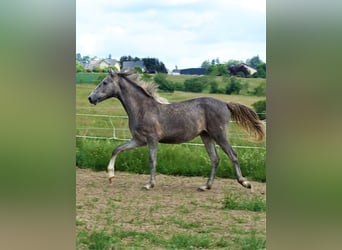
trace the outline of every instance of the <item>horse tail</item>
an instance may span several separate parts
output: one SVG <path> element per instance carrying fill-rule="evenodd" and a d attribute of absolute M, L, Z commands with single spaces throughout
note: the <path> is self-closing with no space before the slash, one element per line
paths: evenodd
<path fill-rule="evenodd" d="M 250 108 L 244 105 L 238 103 L 232 102 L 228 102 L 227 104 L 229 111 L 230 109 L 232 119 L 237 122 L 238 126 L 239 124 L 249 135 L 252 131 L 254 135 L 254 136 L 257 141 L 261 141 L 264 138 L 265 134 L 265 126 L 260 120 L 257 114 Z"/>

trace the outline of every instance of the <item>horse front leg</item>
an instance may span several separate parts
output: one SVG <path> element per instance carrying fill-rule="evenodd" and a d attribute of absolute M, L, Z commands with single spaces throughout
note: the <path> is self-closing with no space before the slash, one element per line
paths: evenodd
<path fill-rule="evenodd" d="M 159 142 L 153 141 L 149 142 L 148 141 L 149 155 L 150 173 L 150 178 L 149 183 L 144 186 L 143 189 L 148 190 L 151 188 L 153 188 L 155 185 L 155 178 L 156 168 L 157 150 L 157 143 Z"/>
<path fill-rule="evenodd" d="M 206 148 L 206 149 L 211 161 L 211 170 L 210 174 L 208 178 L 207 184 L 198 188 L 198 191 L 203 191 L 210 190 L 213 184 L 213 183 L 218 165 L 220 160 L 219 156 L 216 150 L 215 143 L 215 141 L 206 133 L 202 133 L 200 136 Z"/>
<path fill-rule="evenodd" d="M 114 172 L 114 167 L 116 158 L 118 155 L 119 154 L 124 151 L 145 145 L 145 143 L 133 139 L 129 141 L 120 145 L 113 150 L 112 155 L 112 156 L 108 165 L 107 170 L 109 181 L 111 184 L 113 179 L 115 175 Z"/>

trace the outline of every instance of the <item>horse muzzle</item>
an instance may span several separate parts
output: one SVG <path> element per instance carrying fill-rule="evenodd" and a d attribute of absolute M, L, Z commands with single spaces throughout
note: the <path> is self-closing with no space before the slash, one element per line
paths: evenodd
<path fill-rule="evenodd" d="M 88 95 L 88 99 L 90 103 L 96 105 L 97 101 L 98 100 L 96 100 L 93 98 L 92 98 L 91 94 L 89 97 Z"/>

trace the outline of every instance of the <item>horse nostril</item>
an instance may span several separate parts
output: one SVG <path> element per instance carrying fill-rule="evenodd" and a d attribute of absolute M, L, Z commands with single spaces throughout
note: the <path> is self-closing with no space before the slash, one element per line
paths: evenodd
<path fill-rule="evenodd" d="M 91 97 L 89 95 L 88 99 L 90 103 L 91 101 Z"/>

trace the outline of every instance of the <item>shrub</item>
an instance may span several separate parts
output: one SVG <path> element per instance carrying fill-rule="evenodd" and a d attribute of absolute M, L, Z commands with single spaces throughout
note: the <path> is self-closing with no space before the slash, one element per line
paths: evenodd
<path fill-rule="evenodd" d="M 263 83 L 259 84 L 254 90 L 254 93 L 253 94 L 257 96 L 265 96 L 266 94 L 266 89 L 265 84 L 261 84 Z"/>
<path fill-rule="evenodd" d="M 83 72 L 84 71 L 84 67 L 83 66 L 80 62 L 76 61 L 76 73 Z"/>
<path fill-rule="evenodd" d="M 254 108 L 260 119 L 262 120 L 266 119 L 266 100 L 261 100 L 259 101 L 252 104 L 252 105 Z"/>
<path fill-rule="evenodd" d="M 173 83 L 174 85 L 174 89 L 178 91 L 184 91 L 184 84 L 179 82 L 175 82 Z"/>
<path fill-rule="evenodd" d="M 158 85 L 160 90 L 162 90 L 166 92 L 174 92 L 174 87 L 172 82 L 166 79 L 166 78 L 165 74 L 164 74 L 159 73 L 154 76 L 154 82 Z"/>
<path fill-rule="evenodd" d="M 140 77 L 142 81 L 148 82 L 152 80 L 152 75 L 149 74 L 145 72 L 141 74 Z"/>
<path fill-rule="evenodd" d="M 242 85 L 239 80 L 235 77 L 231 77 L 230 79 L 229 77 L 229 82 L 226 89 L 226 94 L 239 94 L 241 89 L 242 89 Z"/>
<path fill-rule="evenodd" d="M 98 72 L 96 73 L 101 72 L 101 68 L 98 66 L 94 66 L 92 70 L 94 72 Z"/>
<path fill-rule="evenodd" d="M 210 93 L 222 93 L 220 94 L 224 93 L 224 89 L 219 88 L 218 86 L 219 86 L 217 81 L 215 80 L 211 80 L 209 84 L 210 84 Z"/>
<path fill-rule="evenodd" d="M 184 91 L 195 92 L 202 92 L 204 88 L 208 86 L 209 84 L 207 78 L 201 77 L 197 77 L 195 78 L 191 78 L 184 81 Z"/>

